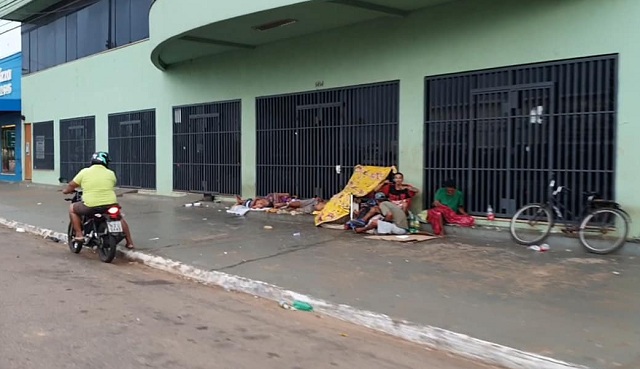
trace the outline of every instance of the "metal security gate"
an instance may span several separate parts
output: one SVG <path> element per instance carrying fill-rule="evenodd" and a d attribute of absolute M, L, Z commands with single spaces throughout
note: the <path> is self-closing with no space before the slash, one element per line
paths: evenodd
<path fill-rule="evenodd" d="M 109 152 L 112 159 L 111 168 L 116 173 L 119 187 L 150 189 L 156 189 L 156 117 L 155 110 L 112 114 L 108 116 L 109 132 Z"/>
<path fill-rule="evenodd" d="M 60 148 L 61 152 L 60 163 L 60 176 L 68 180 L 72 180 L 79 171 L 89 165 L 91 156 L 95 151 L 95 117 L 86 117 L 60 120 Z"/>
<path fill-rule="evenodd" d="M 174 171 L 173 169 L 174 190 L 210 194 L 216 193 L 225 194 L 240 194 L 241 187 L 241 101 L 222 102 L 176 107 L 174 109 L 173 140 Z"/>
<path fill-rule="evenodd" d="M 316 196 L 328 198 L 341 190 L 353 173 L 353 167 L 359 164 L 386 166 L 397 164 L 398 148 L 399 82 L 394 82 L 257 98 L 257 192 L 262 195 L 272 192 L 286 192 L 306 198 Z"/>
<path fill-rule="evenodd" d="M 582 191 L 595 190 L 610 198 L 614 198 L 614 181 L 616 136 L 617 56 L 603 56 L 598 57 L 497 69 L 471 73 L 426 78 L 425 169 L 425 187 L 427 206 L 431 201 L 435 190 L 447 179 L 454 179 L 465 194 L 467 209 L 473 214 L 484 214 L 490 204 L 499 216 L 510 217 L 518 207 L 530 202 L 545 201 L 550 173 L 555 173 L 559 184 L 569 187 L 573 191 L 567 198 L 569 209 L 575 213 L 579 211 Z"/>

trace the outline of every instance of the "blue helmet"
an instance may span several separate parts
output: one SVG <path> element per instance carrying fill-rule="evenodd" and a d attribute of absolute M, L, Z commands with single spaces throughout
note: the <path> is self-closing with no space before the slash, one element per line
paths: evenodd
<path fill-rule="evenodd" d="M 109 155 L 108 152 L 101 151 L 93 154 L 91 160 L 91 165 L 97 164 L 102 165 L 106 167 L 108 167 L 111 160 Z"/>

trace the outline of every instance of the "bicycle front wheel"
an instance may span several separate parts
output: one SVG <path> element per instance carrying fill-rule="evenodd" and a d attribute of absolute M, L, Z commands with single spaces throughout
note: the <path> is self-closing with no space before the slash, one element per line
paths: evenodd
<path fill-rule="evenodd" d="M 544 240 L 549 234 L 553 226 L 553 218 L 551 212 L 548 207 L 542 204 L 529 204 L 519 209 L 514 215 L 511 220 L 510 227 L 510 232 L 513 239 L 516 243 L 523 245 L 534 245 Z"/>
<path fill-rule="evenodd" d="M 611 253 L 616 251 L 622 247 L 626 241 L 629 230 L 628 220 L 624 213 L 614 208 L 605 208 L 593 211 L 584 218 L 580 225 L 579 232 L 579 238 L 581 243 L 586 250 L 592 253 L 603 255 Z"/>

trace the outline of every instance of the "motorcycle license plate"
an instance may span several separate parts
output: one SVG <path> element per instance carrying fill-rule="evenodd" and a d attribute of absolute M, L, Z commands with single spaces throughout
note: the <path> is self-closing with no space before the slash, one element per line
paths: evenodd
<path fill-rule="evenodd" d="M 114 221 L 110 222 L 107 222 L 108 229 L 110 233 L 119 233 L 123 232 L 122 225 L 120 221 Z"/>

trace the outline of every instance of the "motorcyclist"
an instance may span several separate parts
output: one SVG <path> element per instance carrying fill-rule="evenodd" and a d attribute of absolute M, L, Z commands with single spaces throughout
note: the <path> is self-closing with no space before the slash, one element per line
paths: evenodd
<path fill-rule="evenodd" d="M 93 154 L 91 158 L 91 166 L 80 171 L 66 187 L 62 192 L 65 194 L 70 194 L 74 192 L 76 188 L 81 187 L 83 191 L 83 201 L 71 204 L 69 212 L 70 218 L 75 231 L 75 242 L 84 242 L 83 236 L 81 216 L 93 216 L 97 210 L 114 205 L 118 205 L 115 190 L 117 181 L 115 173 L 109 169 L 109 164 L 111 160 L 108 153 L 103 151 L 100 151 Z M 121 220 L 126 239 L 126 247 L 130 249 L 134 247 L 128 224 L 123 217 Z"/>

